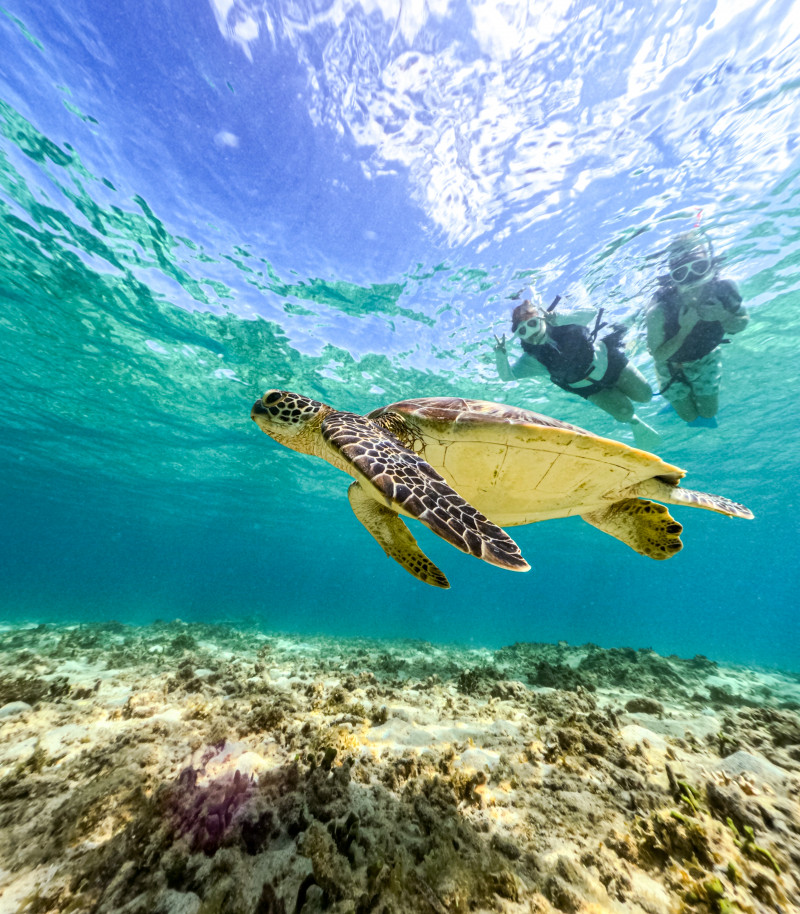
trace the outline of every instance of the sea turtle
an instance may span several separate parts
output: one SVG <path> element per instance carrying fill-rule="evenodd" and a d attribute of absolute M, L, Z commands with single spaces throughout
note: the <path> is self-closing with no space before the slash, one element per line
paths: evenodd
<path fill-rule="evenodd" d="M 440 587 L 449 587 L 446 577 L 423 553 L 399 515 L 413 517 L 460 550 L 504 568 L 517 571 L 530 570 L 515 542 L 500 528 L 575 515 L 653 559 L 668 559 L 681 549 L 681 526 L 660 502 L 694 506 L 737 517 L 752 518 L 750 510 L 723 497 L 680 488 L 684 471 L 645 451 L 597 435 L 573 425 L 520 408 L 483 401 L 443 397 L 409 399 L 374 410 L 366 416 L 341 411 L 305 396 L 282 390 L 269 390 L 252 406 L 251 417 L 265 433 L 288 448 L 322 458 L 355 478 L 347 493 L 355 515 L 388 554 L 419 580 Z"/>

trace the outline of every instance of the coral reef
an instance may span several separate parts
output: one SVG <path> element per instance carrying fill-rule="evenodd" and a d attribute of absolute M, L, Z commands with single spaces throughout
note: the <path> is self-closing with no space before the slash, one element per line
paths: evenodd
<path fill-rule="evenodd" d="M 4 913 L 33 914 L 65 911 L 132 914 L 421 914 L 459 912 L 800 912 L 800 683 L 788 674 L 727 667 L 704 658 L 661 657 L 652 651 L 519 643 L 496 651 L 427 644 L 287 636 L 213 626 L 158 622 L 152 625 L 41 626 L 0 631 L 0 893 Z"/>

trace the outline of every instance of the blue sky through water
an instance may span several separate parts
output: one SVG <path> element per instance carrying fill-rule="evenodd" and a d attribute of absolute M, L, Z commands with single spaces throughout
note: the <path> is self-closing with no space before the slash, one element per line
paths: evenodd
<path fill-rule="evenodd" d="M 636 268 L 675 227 L 684 228 L 699 210 L 708 224 L 721 223 L 719 245 L 741 238 L 744 225 L 725 225 L 726 210 L 755 202 L 793 168 L 797 130 L 797 20 L 794 3 L 679 4 L 471 4 L 340 0 L 312 5 L 215 0 L 209 4 L 134 4 L 6 5 L 43 44 L 41 52 L 7 21 L 3 33 L 16 64 L 6 75 L 13 95 L 46 135 L 76 144 L 89 171 L 114 181 L 123 202 L 138 194 L 167 219 L 170 230 L 224 250 L 234 243 L 252 247 L 285 272 L 369 282 L 396 279 L 421 261 L 487 269 L 498 284 L 511 280 L 515 269 L 536 269 L 544 287 L 561 290 L 607 259 L 613 262 L 601 279 L 613 286 L 625 266 Z M 625 256 L 609 256 L 608 247 L 644 229 L 646 237 L 623 246 Z M 243 313 L 266 306 L 252 296 L 231 304 Z M 75 109 L 98 123 L 76 119 Z"/>

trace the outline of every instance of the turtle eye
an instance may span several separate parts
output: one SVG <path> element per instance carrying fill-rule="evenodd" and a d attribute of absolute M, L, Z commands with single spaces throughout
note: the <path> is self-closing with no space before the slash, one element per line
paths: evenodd
<path fill-rule="evenodd" d="M 275 403 L 280 400 L 282 395 L 281 391 L 276 390 L 272 390 L 265 393 L 262 399 L 262 403 L 266 406 Z"/>

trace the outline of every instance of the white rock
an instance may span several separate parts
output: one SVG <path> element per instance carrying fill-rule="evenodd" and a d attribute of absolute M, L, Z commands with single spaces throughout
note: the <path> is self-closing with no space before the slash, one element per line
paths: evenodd
<path fill-rule="evenodd" d="M 43 734 L 40 740 L 40 746 L 52 759 L 57 759 L 64 755 L 67 747 L 89 736 L 89 731 L 87 727 L 74 724 L 68 724 L 50 729 Z"/>
<path fill-rule="evenodd" d="M 490 750 L 486 750 L 477 748 L 470 748 L 461 754 L 460 758 L 454 762 L 456 767 L 461 767 L 485 771 L 490 771 L 497 767 L 499 763 L 499 754 Z"/>
<path fill-rule="evenodd" d="M 90 665 L 73 660 L 63 660 L 58 667 L 58 674 L 73 676 L 76 674 L 87 673 L 90 669 Z"/>
<path fill-rule="evenodd" d="M 221 750 L 206 763 L 203 775 L 199 777 L 197 783 L 202 786 L 213 780 L 234 777 L 236 770 L 242 775 L 256 778 L 261 774 L 276 767 L 281 763 L 278 744 L 273 741 L 262 744 L 259 752 L 252 751 L 245 743 L 226 741 Z"/>
<path fill-rule="evenodd" d="M 630 724 L 623 727 L 620 732 L 622 739 L 628 746 L 632 746 L 646 739 L 653 748 L 664 752 L 668 743 L 664 735 L 658 734 L 644 726 L 637 724 Z"/>
<path fill-rule="evenodd" d="M 454 743 L 465 742 L 471 739 L 476 742 L 482 741 L 485 737 L 485 730 L 481 725 L 470 722 L 456 721 L 449 726 L 437 728 L 436 733 L 436 737 L 439 741 L 447 743 L 448 742 Z"/>
<path fill-rule="evenodd" d="M 763 757 L 754 755 L 740 750 L 724 758 L 715 766 L 716 770 L 722 771 L 732 778 L 744 774 L 752 774 L 758 781 L 765 782 L 773 787 L 779 787 L 789 778 L 789 772 L 782 769 Z"/>
<path fill-rule="evenodd" d="M 368 735 L 371 741 L 393 744 L 397 746 L 417 746 L 427 746 L 436 741 L 428 730 L 415 726 L 408 722 L 397 718 L 393 718 L 385 723 L 370 729 Z"/>
<path fill-rule="evenodd" d="M 486 732 L 494 736 L 503 737 L 514 739 L 518 738 L 520 734 L 519 728 L 509 721 L 502 719 L 496 719 L 493 723 L 488 726 Z"/>
<path fill-rule="evenodd" d="M 14 701 L 6 704 L 0 708 L 0 718 L 13 716 L 19 714 L 27 712 L 32 710 L 32 706 L 24 701 Z"/>
<path fill-rule="evenodd" d="M 2 760 L 7 763 L 20 760 L 29 756 L 35 751 L 38 741 L 38 737 L 33 736 L 18 742 L 6 743 L 1 750 L 2 756 Z"/>
<path fill-rule="evenodd" d="M 679 738 L 685 738 L 688 732 L 698 739 L 704 739 L 718 730 L 718 724 L 715 718 L 710 718 L 706 716 L 689 716 L 673 718 L 666 717 L 658 718 L 647 715 L 637 715 L 640 725 L 655 734 L 661 734 L 666 737 Z"/>
<path fill-rule="evenodd" d="M 153 719 L 157 719 L 172 722 L 180 722 L 183 718 L 183 711 L 179 708 L 169 708 L 164 711 L 153 715 Z"/>

